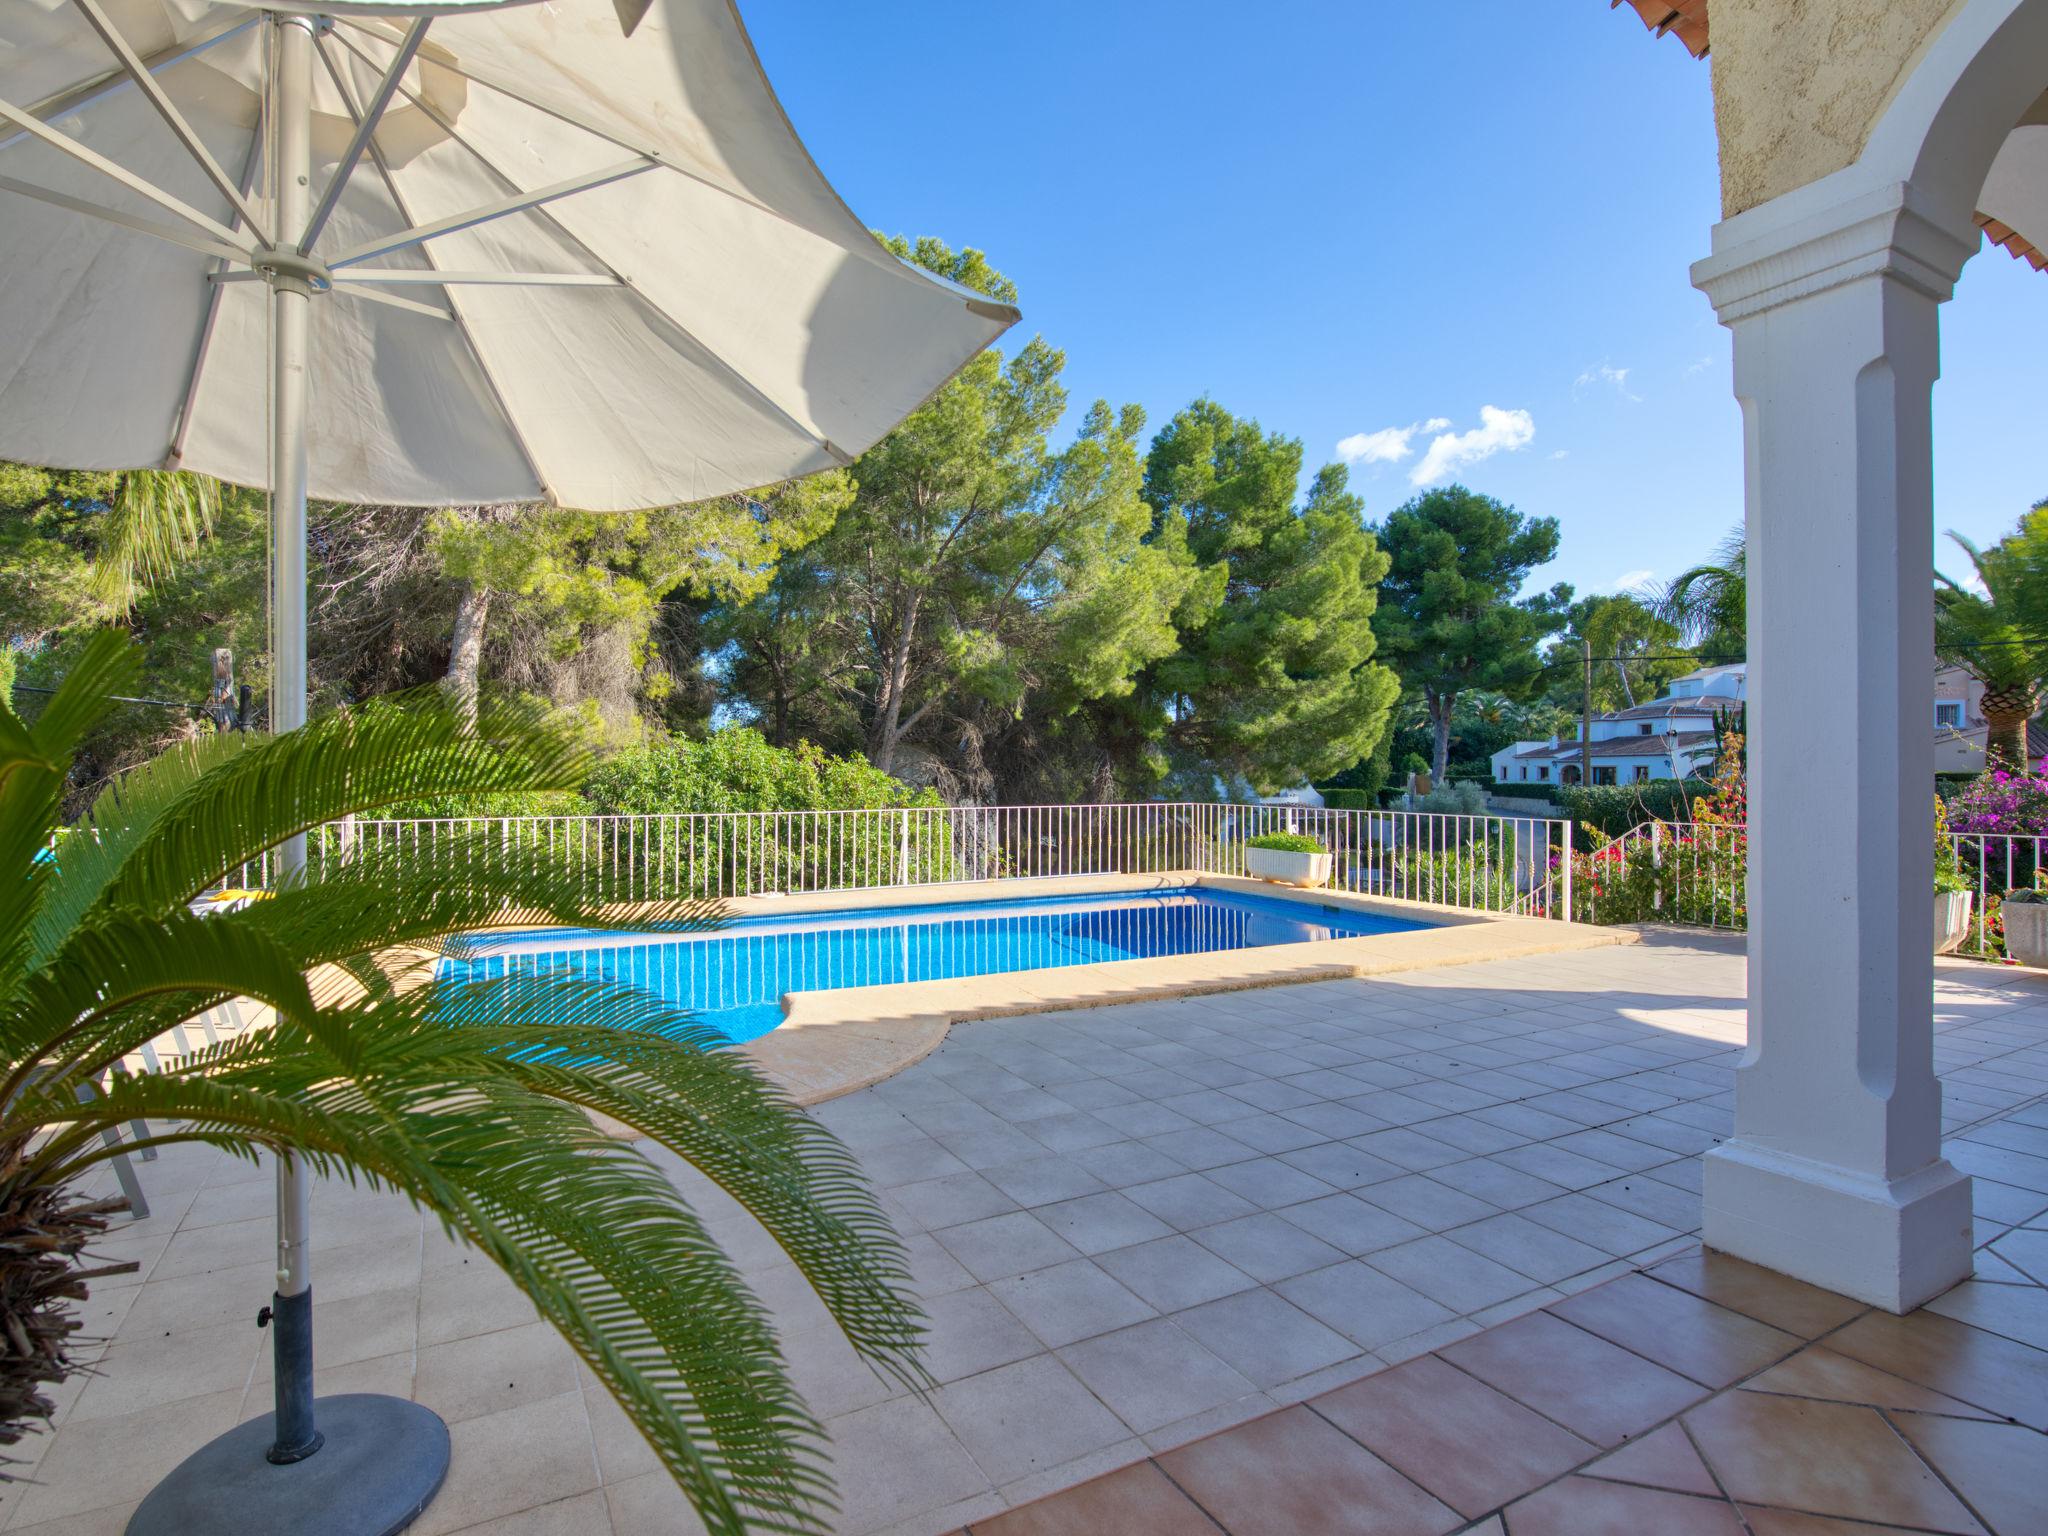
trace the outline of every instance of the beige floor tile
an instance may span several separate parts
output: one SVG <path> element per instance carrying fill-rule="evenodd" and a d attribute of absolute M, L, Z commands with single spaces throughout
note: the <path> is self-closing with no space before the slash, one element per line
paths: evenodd
<path fill-rule="evenodd" d="M 703 1536 L 705 1527 L 676 1483 L 665 1471 L 642 1475 L 621 1483 L 607 1486 L 603 1495 L 609 1507 L 610 1529 L 617 1536 Z"/>
<path fill-rule="evenodd" d="M 155 1337 L 123 1337 L 107 1350 L 64 1422 L 74 1424 L 147 1409 L 160 1404 L 244 1389 L 269 1339 L 268 1334 L 247 1321 L 212 1327 L 172 1330 Z"/>
<path fill-rule="evenodd" d="M 420 1349 L 415 1374 L 415 1398 L 452 1424 L 549 1399 L 579 1389 L 574 1353 L 550 1325 L 535 1323 Z"/>
<path fill-rule="evenodd" d="M 855 1411 L 832 1421 L 827 1427 L 832 1439 L 832 1474 L 841 1506 L 839 1529 L 848 1536 L 881 1530 L 897 1522 L 992 1490 L 991 1483 L 933 1408 L 913 1397 L 903 1397 Z"/>
<path fill-rule="evenodd" d="M 23 1526 L 138 1500 L 184 1458 L 233 1425 L 242 1394 L 239 1389 L 164 1403 L 134 1412 L 90 1420 L 56 1430 L 37 1467 L 37 1484 L 22 1490 L 12 1522 Z"/>
<path fill-rule="evenodd" d="M 491 1522 L 597 1488 L 598 1480 L 582 1393 L 573 1392 L 451 1425 L 452 1462 L 444 1487 L 408 1536 L 438 1536 Z"/>

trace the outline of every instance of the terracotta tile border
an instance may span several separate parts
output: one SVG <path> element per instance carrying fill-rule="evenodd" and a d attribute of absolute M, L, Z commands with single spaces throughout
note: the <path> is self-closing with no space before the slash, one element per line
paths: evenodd
<path fill-rule="evenodd" d="M 1460 1366 L 1455 1356 L 1546 1313 L 1585 1339 L 1669 1372 L 1669 1366 L 1569 1323 L 1570 1300 L 1244 1424 L 968 1525 L 965 1536 L 1065 1536 L 1095 1530 L 1113 1481 L 1123 1495 L 1142 1487 L 1148 1520 L 1133 1531 L 1221 1531 L 1227 1536 L 1315 1536 L 1327 1531 L 1469 1533 L 1637 1530 L 1681 1534 L 1847 1528 L 1845 1511 L 1759 1503 L 1756 1487 L 1727 1485 L 1729 1465 L 1749 1480 L 1773 1478 L 1786 1497 L 1836 1498 L 1827 1476 L 1812 1477 L 1774 1441 L 1755 1442 L 1718 1468 L 1702 1453 L 1688 1422 L 1712 1409 L 1716 1434 L 1725 1442 L 1734 1423 L 1792 1424 L 1821 1437 L 1849 1425 L 1884 1463 L 1871 1475 L 1903 1481 L 1939 1528 L 2025 1536 L 2048 1488 L 2048 1434 L 1956 1401 L 1946 1413 L 1939 1395 L 1905 1378 L 1849 1377 L 1858 1400 L 1792 1391 L 1827 1380 L 1792 1369 L 1806 1358 L 1837 1359 L 1828 1344 L 1867 1318 L 1912 1327 L 1851 1301 L 1695 1247 L 1601 1288 L 1664 1287 L 1680 1308 L 1667 1319 L 1667 1332 L 1699 1328 L 1719 1342 L 1736 1333 L 1758 1363 L 1717 1389 L 1697 1384 L 1683 1401 L 1613 1444 L 1592 1448 L 1542 1408 Z M 1312 1481 L 1329 1457 L 1332 1487 L 1354 1489 L 1372 1505 L 1342 1511 L 1351 1524 L 1325 1524 L 1326 1500 L 1309 1490 L 1285 1513 L 1246 1498 L 1213 1469 L 1242 1468 L 1284 1456 L 1296 1481 Z M 1681 1342 L 1656 1348 L 1658 1356 L 1696 1357 L 1698 1347 Z M 1883 1379 L 1896 1379 L 1914 1410 L 1905 1414 Z M 1939 1317 L 1946 1330 L 1982 1331 Z M 1408 1484 L 1405 1497 L 1383 1474 Z"/>

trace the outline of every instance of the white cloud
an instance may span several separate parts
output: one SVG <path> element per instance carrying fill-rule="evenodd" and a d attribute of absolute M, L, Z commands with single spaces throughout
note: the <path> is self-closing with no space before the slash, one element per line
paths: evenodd
<path fill-rule="evenodd" d="M 1548 456 L 1553 461 L 1565 460 L 1569 455 L 1569 451 L 1565 449 L 1557 449 Z"/>
<path fill-rule="evenodd" d="M 1655 575 L 1654 569 L 1642 568 L 1625 571 L 1616 576 L 1609 585 L 1613 590 L 1628 591 L 1641 586 L 1653 579 Z"/>
<path fill-rule="evenodd" d="M 1410 473 L 1411 483 L 1419 487 L 1443 480 L 1461 468 L 1505 451 L 1512 452 L 1526 447 L 1536 434 L 1532 415 L 1524 409 L 1503 409 L 1489 405 L 1480 407 L 1481 425 L 1462 433 L 1444 432 L 1433 438 L 1423 456 Z"/>
<path fill-rule="evenodd" d="M 1601 385 L 1610 385 L 1625 399 L 1640 402 L 1641 397 L 1629 389 L 1628 380 L 1631 370 L 1626 367 L 1617 367 L 1604 362 L 1585 369 L 1576 379 L 1573 387 L 1576 394 L 1590 387 Z"/>
<path fill-rule="evenodd" d="M 1711 356 L 1701 356 L 1686 366 L 1683 372 L 1683 377 L 1692 377 L 1707 370 L 1713 366 L 1715 359 Z"/>
<path fill-rule="evenodd" d="M 1354 434 L 1339 440 L 1335 449 L 1337 456 L 1347 464 L 1371 464 L 1400 462 L 1413 452 L 1413 440 L 1418 434 L 1442 431 L 1451 424 L 1447 418 L 1434 417 L 1405 427 L 1390 427 L 1371 432 Z"/>

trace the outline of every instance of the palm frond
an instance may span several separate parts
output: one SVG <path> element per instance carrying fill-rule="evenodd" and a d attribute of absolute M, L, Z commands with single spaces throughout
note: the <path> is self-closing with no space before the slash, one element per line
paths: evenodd
<path fill-rule="evenodd" d="M 124 474 L 100 528 L 100 539 L 89 580 L 91 593 L 119 613 L 132 605 L 139 590 L 170 572 L 195 551 L 200 541 L 212 532 L 221 496 L 220 482 L 189 472 L 136 470 Z"/>

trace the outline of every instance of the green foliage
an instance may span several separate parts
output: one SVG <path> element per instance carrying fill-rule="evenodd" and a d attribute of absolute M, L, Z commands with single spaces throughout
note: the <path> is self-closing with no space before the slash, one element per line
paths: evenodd
<path fill-rule="evenodd" d="M 1320 790 L 1327 808 L 1335 810 L 1373 810 L 1378 808 L 1380 791 L 1375 789 L 1331 787 Z"/>
<path fill-rule="evenodd" d="M 1954 839 L 1949 828 L 1945 804 L 1937 794 L 1934 801 L 1933 827 L 1934 837 L 1934 860 L 1933 887 L 1936 894 L 1953 894 L 1971 890 L 1974 885 L 1963 870 Z"/>
<path fill-rule="evenodd" d="M 1246 841 L 1246 848 L 1310 854 L 1324 853 L 1328 851 L 1323 843 L 1314 837 L 1299 833 L 1275 832 L 1252 837 Z"/>
<path fill-rule="evenodd" d="M 0 706 L 0 866 L 28 872 L 0 890 L 0 1248 L 19 1254 L 42 1241 L 15 1213 L 45 1221 L 80 1207 L 66 1191 L 118 1151 L 195 1140 L 246 1157 L 290 1149 L 312 1171 L 403 1193 L 505 1271 L 615 1397 L 712 1532 L 825 1529 L 823 1433 L 784 1373 L 769 1317 L 693 1209 L 642 1152 L 596 1127 L 591 1112 L 623 1123 L 695 1168 L 768 1230 L 865 1361 L 910 1383 L 921 1379 L 903 1252 L 849 1153 L 716 1036 L 648 994 L 609 984 L 526 976 L 458 983 L 393 971 L 395 954 L 504 919 L 686 930 L 715 921 L 715 909 L 684 902 L 590 911 L 572 874 L 487 838 L 325 862 L 240 910 L 195 917 L 187 905 L 231 867 L 313 826 L 415 797 L 574 789 L 588 763 L 578 743 L 535 711 L 486 707 L 473 729 L 434 692 L 381 701 L 276 738 L 218 737 L 180 747 L 110 785 L 55 864 L 29 862 L 54 829 L 71 756 L 137 674 L 131 647 L 109 635 L 79 649 L 65 683 L 32 726 Z M 237 995 L 271 1007 L 277 1020 L 139 1075 L 113 1070 L 147 1041 Z M 0 1294 L 10 1338 L 45 1322 L 50 1302 Z M 121 1149 L 100 1135 L 144 1121 L 152 1130 Z M 82 1107 L 74 1090 L 89 1081 L 102 1093 Z"/>
<path fill-rule="evenodd" d="M 1447 767 L 1454 714 L 1460 696 L 1475 689 L 1521 701 L 1533 697 L 1546 676 L 1537 643 L 1563 623 L 1571 589 L 1561 586 L 1527 600 L 1517 596 L 1527 575 L 1555 556 L 1559 533 L 1555 519 L 1527 517 L 1497 500 L 1454 485 L 1427 491 L 1395 510 L 1375 531 L 1390 560 L 1376 625 L 1388 661 L 1400 672 L 1403 686 L 1421 696 L 1433 736 L 1432 769 L 1440 779 Z"/>
<path fill-rule="evenodd" d="M 1204 398 L 1182 411 L 1155 438 L 1146 461 L 1144 495 L 1154 514 L 1154 541 L 1185 542 L 1204 575 L 1175 619 L 1181 630 L 1180 649 L 1151 667 L 1146 680 L 1156 734 L 1166 741 L 1169 758 L 1194 781 L 1236 776 L 1263 793 L 1341 771 L 1376 751 L 1384 735 L 1400 683 L 1377 659 L 1373 619 L 1388 561 L 1367 530 L 1343 465 L 1326 465 L 1314 475 L 1306 498 L 1295 500 L 1304 460 L 1302 446 Z"/>
<path fill-rule="evenodd" d="M 1725 535 L 1708 560 L 1679 574 L 1655 595 L 1649 606 L 1657 617 L 1676 628 L 1682 640 L 1721 663 L 1742 658 L 1746 653 L 1747 600 L 1745 530 L 1740 524 Z"/>
<path fill-rule="evenodd" d="M 587 809 L 604 814 L 665 814 L 740 811 L 831 811 L 869 808 L 940 805 L 939 797 L 930 790 L 915 790 L 856 756 L 830 754 L 806 741 L 791 748 L 776 747 L 752 728 L 732 727 L 713 731 L 701 739 L 675 738 L 613 754 L 596 768 L 583 786 Z"/>
<path fill-rule="evenodd" d="M 2031 508 L 2014 532 L 1986 550 L 1953 532 L 1949 536 L 1970 558 L 1979 591 L 1936 573 L 1935 652 L 1940 661 L 1963 668 L 1984 685 L 1982 707 L 1987 724 L 1987 760 L 2000 757 L 2006 765 L 2022 771 L 2030 761 L 2025 742 L 2026 725 L 2039 707 L 2043 679 L 2048 679 L 2048 500 Z"/>
<path fill-rule="evenodd" d="M 1049 440 L 1065 409 L 1064 355 L 1036 337 L 1007 359 L 989 349 L 851 467 L 852 495 L 828 534 L 781 568 L 766 592 L 749 603 L 725 605 L 709 623 L 727 685 L 779 744 L 807 736 L 839 751 L 863 751 L 884 770 L 937 758 L 942 775 L 975 798 L 1072 798 L 1103 769 L 1102 732 L 1085 727 L 1092 711 L 1115 714 L 1141 668 L 1176 647 L 1175 615 L 1190 599 L 1199 574 L 1182 540 L 1152 536 L 1152 515 L 1139 496 L 1143 412 L 1094 403 L 1069 447 L 1055 452 Z M 1015 288 L 980 255 L 928 240 L 889 242 L 898 255 L 996 298 L 1013 299 Z"/>
<path fill-rule="evenodd" d="M 1626 594 L 1595 594 L 1574 601 L 1567 610 L 1564 632 L 1547 646 L 1544 659 L 1550 675 L 1546 692 L 1553 703 L 1576 714 L 1582 710 L 1585 677 L 1584 658 L 1588 644 L 1593 657 L 1592 696 L 1595 712 L 1614 711 L 1645 703 L 1663 693 L 1665 684 L 1695 668 L 1695 657 L 1680 649 L 1681 631 L 1640 598 Z"/>
<path fill-rule="evenodd" d="M 1582 826 L 1614 837 L 1647 821 L 1683 822 L 1692 820 L 1695 801 L 1710 792 L 1710 786 L 1698 778 L 1677 781 L 1666 779 L 1619 785 L 1559 786 L 1548 796 L 1560 806 L 1561 812 Z M 1516 784 L 1501 792 L 1518 794 L 1539 787 Z"/>
<path fill-rule="evenodd" d="M 1514 910 L 1524 896 L 1517 882 L 1516 842 L 1512 832 L 1505 832 L 1448 847 L 1404 849 L 1398 854 L 1390 881 L 1390 891 L 1401 898 L 1499 911 Z"/>

